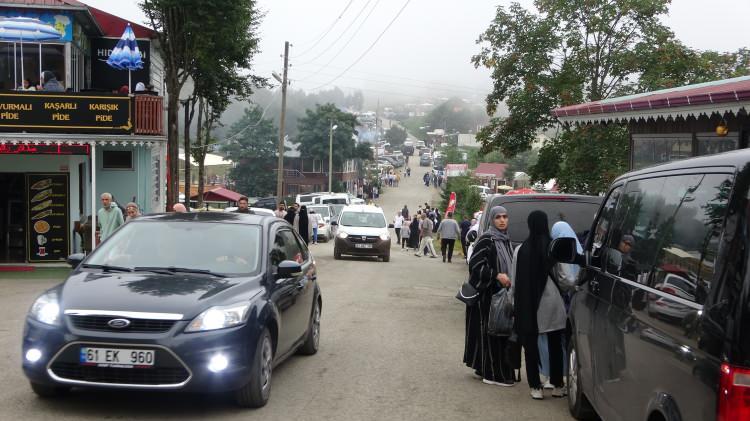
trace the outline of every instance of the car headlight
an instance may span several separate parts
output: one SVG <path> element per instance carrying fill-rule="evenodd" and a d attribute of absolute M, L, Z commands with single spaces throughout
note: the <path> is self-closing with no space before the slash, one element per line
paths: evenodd
<path fill-rule="evenodd" d="M 348 237 L 348 234 L 347 233 L 342 231 L 338 235 L 339 238 L 344 239 Z"/>
<path fill-rule="evenodd" d="M 382 234 L 380 234 L 379 238 L 384 241 L 389 240 L 390 238 L 388 234 L 384 233 Z"/>
<path fill-rule="evenodd" d="M 40 322 L 51 325 L 60 325 L 60 309 L 57 291 L 49 291 L 38 297 L 34 303 L 33 303 L 29 312 L 29 316 Z"/>
<path fill-rule="evenodd" d="M 212 307 L 199 314 L 196 318 L 192 320 L 185 330 L 187 332 L 207 331 L 232 327 L 245 323 L 250 304 L 235 304 L 233 305 Z"/>

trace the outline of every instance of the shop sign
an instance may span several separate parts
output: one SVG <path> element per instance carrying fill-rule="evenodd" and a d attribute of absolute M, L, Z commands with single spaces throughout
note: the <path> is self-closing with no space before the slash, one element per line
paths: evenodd
<path fill-rule="evenodd" d="M 61 144 L 53 144 L 49 145 L 43 144 L 21 144 L 0 144 L 0 155 L 24 155 L 28 154 L 33 155 L 89 155 L 90 147 L 88 144 L 79 145 Z"/>
<path fill-rule="evenodd" d="M 69 238 L 70 234 L 68 213 L 69 205 L 69 177 L 67 173 L 55 173 L 53 174 L 26 174 L 27 205 L 27 260 L 31 263 L 65 261 L 69 253 Z"/>
<path fill-rule="evenodd" d="M 91 73 L 92 77 L 91 84 L 94 89 L 110 92 L 119 88 L 129 83 L 129 72 L 116 69 L 106 63 L 112 51 L 117 45 L 119 38 L 91 38 Z M 150 41 L 146 40 L 136 39 L 143 63 L 143 69 L 134 70 L 130 72 L 131 89 L 134 91 L 138 82 L 142 82 L 145 86 L 150 84 Z"/>
<path fill-rule="evenodd" d="M 0 93 L 0 130 L 7 131 L 17 131 L 22 130 L 34 132 L 47 131 L 77 133 L 99 133 L 128 134 L 133 131 L 131 106 L 131 98 L 126 95 L 63 94 L 40 93 L 23 92 L 25 93 Z"/>

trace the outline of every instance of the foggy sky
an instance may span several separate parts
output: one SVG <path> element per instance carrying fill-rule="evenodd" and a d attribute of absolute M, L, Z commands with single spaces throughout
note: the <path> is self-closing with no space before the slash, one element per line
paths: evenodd
<path fill-rule="evenodd" d="M 254 73 L 268 77 L 272 71 L 281 71 L 284 40 L 292 42 L 290 78 L 293 88 L 309 90 L 322 86 L 326 89 L 337 86 L 343 89 L 362 89 L 368 103 L 378 98 L 414 102 L 429 96 L 458 96 L 481 101 L 492 87 L 488 70 L 474 68 L 469 59 L 480 50 L 474 41 L 489 24 L 498 4 L 509 5 L 509 0 L 411 0 L 399 17 L 367 55 L 340 78 L 333 80 L 356 60 L 375 40 L 406 2 L 399 0 L 353 0 L 341 18 L 337 18 L 351 0 L 259 0 L 258 4 L 267 13 L 260 28 L 261 52 L 255 59 Z M 746 23 L 750 10 L 750 0 L 674 0 L 665 22 L 682 42 L 693 48 L 732 51 L 750 44 Z M 89 4 L 138 23 L 145 22 L 135 0 L 83 0 Z M 522 5 L 531 8 L 533 1 L 521 0 Z"/>

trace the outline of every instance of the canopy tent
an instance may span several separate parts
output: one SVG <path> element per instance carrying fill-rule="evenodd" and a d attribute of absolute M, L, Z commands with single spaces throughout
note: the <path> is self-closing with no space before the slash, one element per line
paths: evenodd
<path fill-rule="evenodd" d="M 243 195 L 239 193 L 229 190 L 225 188 L 219 187 L 203 193 L 203 202 L 238 202 Z M 193 195 L 190 199 L 197 199 L 199 195 Z"/>
<path fill-rule="evenodd" d="M 52 26 L 43 22 L 38 19 L 25 17 L 13 17 L 9 18 L 0 19 L 0 41 L 14 42 L 14 81 L 15 87 L 19 86 L 17 78 L 16 67 L 16 42 L 20 43 L 20 50 L 22 59 L 21 66 L 21 81 L 25 79 L 23 60 L 23 46 L 25 42 L 38 42 L 39 50 L 39 75 L 43 74 L 41 41 L 60 40 L 61 34 Z"/>

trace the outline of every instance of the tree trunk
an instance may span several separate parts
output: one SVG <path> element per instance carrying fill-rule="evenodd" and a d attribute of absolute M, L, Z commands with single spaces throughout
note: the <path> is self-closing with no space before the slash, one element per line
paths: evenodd
<path fill-rule="evenodd" d="M 179 146 L 178 121 L 179 95 L 179 84 L 176 80 L 176 75 L 174 78 L 167 76 L 168 99 L 167 116 L 168 129 L 167 136 L 167 183 L 166 210 L 171 211 L 174 204 L 178 202 L 179 186 L 179 176 L 178 172 L 179 164 L 179 154 L 178 150 Z"/>
<path fill-rule="evenodd" d="M 189 96 L 184 103 L 185 108 L 184 110 L 185 114 L 184 121 L 184 175 L 185 181 L 184 185 L 185 195 L 185 205 L 189 210 L 190 200 L 190 195 L 192 182 L 191 181 L 191 168 L 190 161 L 191 153 L 190 130 L 191 125 L 194 114 L 194 108 L 195 100 Z"/>

